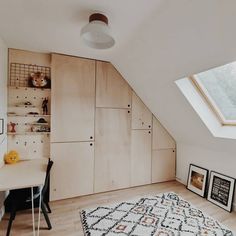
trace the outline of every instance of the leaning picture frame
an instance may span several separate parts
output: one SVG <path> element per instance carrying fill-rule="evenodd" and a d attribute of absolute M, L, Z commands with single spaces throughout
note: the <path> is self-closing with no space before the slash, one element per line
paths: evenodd
<path fill-rule="evenodd" d="M 220 173 L 213 171 L 212 170 L 210 174 L 209 189 L 207 199 L 207 200 L 220 207 L 229 212 L 231 212 L 232 211 L 233 201 L 235 186 L 235 178 L 230 177 Z"/>
<path fill-rule="evenodd" d="M 4 119 L 2 118 L 0 118 L 0 135 L 3 135 L 4 133 Z"/>
<path fill-rule="evenodd" d="M 209 172 L 207 169 L 197 166 L 193 164 L 190 164 L 189 169 L 187 187 L 187 189 L 199 195 L 204 198 L 206 197 L 206 190 L 208 178 L 208 174 Z"/>

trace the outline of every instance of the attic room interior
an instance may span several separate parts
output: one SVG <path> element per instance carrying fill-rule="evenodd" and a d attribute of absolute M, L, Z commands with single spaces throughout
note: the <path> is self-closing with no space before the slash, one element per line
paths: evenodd
<path fill-rule="evenodd" d="M 36 1 L 20 0 L 0 0 L 0 235 L 91 236 L 197 236 L 236 236 L 236 199 L 235 195 L 236 163 L 236 50 L 235 43 L 236 1 L 210 0 L 206 1 L 172 0 L 119 0 L 65 0 Z"/>

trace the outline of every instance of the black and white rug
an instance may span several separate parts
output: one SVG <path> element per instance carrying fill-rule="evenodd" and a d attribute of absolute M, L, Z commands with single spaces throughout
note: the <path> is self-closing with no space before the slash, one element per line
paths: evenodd
<path fill-rule="evenodd" d="M 191 204 L 174 193 L 165 193 L 154 196 L 146 197 L 105 206 L 101 206 L 93 209 L 86 209 L 81 212 L 81 218 L 85 236 L 165 236 L 222 236 L 235 236 L 232 231 L 231 231 L 217 221 L 203 213 L 203 212 L 196 208 Z"/>

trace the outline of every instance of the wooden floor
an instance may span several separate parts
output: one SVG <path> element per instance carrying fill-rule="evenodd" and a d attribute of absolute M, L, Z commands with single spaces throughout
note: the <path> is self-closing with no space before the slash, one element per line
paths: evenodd
<path fill-rule="evenodd" d="M 227 226 L 232 230 L 236 232 L 236 213 L 229 213 L 195 194 L 189 191 L 181 184 L 174 181 L 175 182 L 170 182 L 150 185 L 128 189 L 93 195 L 60 201 L 52 202 L 51 206 L 53 213 L 50 214 L 50 217 L 53 229 L 49 231 L 45 229 L 46 225 L 43 217 L 41 217 L 41 228 L 40 235 L 51 236 L 51 235 L 58 236 L 83 236 L 83 233 L 81 225 L 79 211 L 84 208 L 89 208 L 105 204 L 126 200 L 134 197 L 155 194 L 163 192 L 174 191 L 185 199 L 189 201 L 197 207 Z M 31 210 L 18 213 L 12 227 L 12 236 L 25 236 L 32 235 Z M 0 224 L 0 234 L 1 236 L 5 235 L 9 215 L 6 214 Z"/>

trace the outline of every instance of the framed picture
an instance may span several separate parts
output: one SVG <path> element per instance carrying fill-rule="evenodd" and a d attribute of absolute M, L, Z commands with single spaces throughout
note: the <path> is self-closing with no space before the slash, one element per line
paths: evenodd
<path fill-rule="evenodd" d="M 209 171 L 207 169 L 197 166 L 193 164 L 190 164 L 189 169 L 188 178 L 187 189 L 201 196 L 201 197 L 205 197 L 206 195 L 206 188 L 208 177 L 208 173 Z"/>
<path fill-rule="evenodd" d="M 226 210 L 230 212 L 232 211 L 232 206 L 234 193 L 235 185 L 235 179 L 231 177 L 212 171 L 211 172 L 209 186 L 209 191 L 208 193 L 207 200 Z"/>
<path fill-rule="evenodd" d="M 0 118 L 0 135 L 4 134 L 4 119 Z"/>

